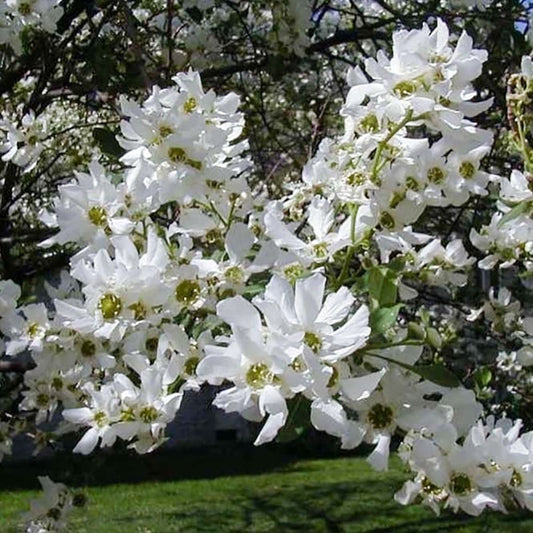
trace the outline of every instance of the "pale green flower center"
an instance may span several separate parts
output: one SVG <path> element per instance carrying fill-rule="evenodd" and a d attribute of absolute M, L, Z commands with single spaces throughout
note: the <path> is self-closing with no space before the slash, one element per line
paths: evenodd
<path fill-rule="evenodd" d="M 424 493 L 436 495 L 442 491 L 443 490 L 431 482 L 428 478 L 424 478 L 422 482 L 422 489 Z"/>
<path fill-rule="evenodd" d="M 380 217 L 380 225 L 386 229 L 393 229 L 395 225 L 395 221 L 393 217 L 390 213 L 386 212 L 383 212 Z"/>
<path fill-rule="evenodd" d="M 521 474 L 515 470 L 513 470 L 513 473 L 510 480 L 510 486 L 513 488 L 517 488 L 522 485 L 523 480 Z"/>
<path fill-rule="evenodd" d="M 327 257 L 328 254 L 327 245 L 326 243 L 318 243 L 313 245 L 313 250 L 315 257 L 319 259 L 323 259 Z"/>
<path fill-rule="evenodd" d="M 461 473 L 456 473 L 451 477 L 450 482 L 450 490 L 454 493 L 458 495 L 464 495 L 473 490 L 472 483 L 470 479 L 467 474 Z"/>
<path fill-rule="evenodd" d="M 304 337 L 304 342 L 314 353 L 318 353 L 322 347 L 322 341 L 318 335 L 316 333 L 312 332 L 305 332 Z"/>
<path fill-rule="evenodd" d="M 244 280 L 244 273 L 242 269 L 238 266 L 233 266 L 228 268 L 225 272 L 225 278 L 229 281 L 235 284 L 239 284 L 243 282 Z"/>
<path fill-rule="evenodd" d="M 36 398 L 36 402 L 38 406 L 43 407 L 47 406 L 49 402 L 49 398 L 50 399 L 48 395 L 44 393 L 39 393 Z"/>
<path fill-rule="evenodd" d="M 190 376 L 195 374 L 199 361 L 199 357 L 190 357 L 185 361 L 184 366 L 184 373 Z"/>
<path fill-rule="evenodd" d="M 31 145 L 29 146 L 34 146 L 37 144 L 38 140 L 38 139 L 37 135 L 33 134 L 27 137 L 27 144 Z"/>
<path fill-rule="evenodd" d="M 145 347 L 148 352 L 152 352 L 152 353 L 156 351 L 158 346 L 158 342 L 159 342 L 157 337 L 152 337 L 147 339 L 145 343 Z"/>
<path fill-rule="evenodd" d="M 147 310 L 143 303 L 139 301 L 129 306 L 129 309 L 133 311 L 134 319 L 137 320 L 142 320 L 146 318 Z"/>
<path fill-rule="evenodd" d="M 402 98 L 410 96 L 416 92 L 416 86 L 414 82 L 406 80 L 398 83 L 394 88 L 395 94 Z"/>
<path fill-rule="evenodd" d="M 135 414 L 132 408 L 121 409 L 120 419 L 121 421 L 128 422 L 135 421 Z"/>
<path fill-rule="evenodd" d="M 94 206 L 89 209 L 88 213 L 88 217 L 91 223 L 98 227 L 103 227 L 107 226 L 107 214 L 104 208 L 99 206 Z"/>
<path fill-rule="evenodd" d="M 374 429 L 381 429 L 385 428 L 391 424 L 393 420 L 393 410 L 389 406 L 381 404 L 374 404 L 370 409 L 367 416 L 368 420 Z"/>
<path fill-rule="evenodd" d="M 197 107 L 197 102 L 195 98 L 193 97 L 189 97 L 184 104 L 183 108 L 186 113 L 190 113 L 194 111 Z"/>
<path fill-rule="evenodd" d="M 293 264 L 285 267 L 283 271 L 285 277 L 289 282 L 293 283 L 303 275 L 304 269 L 300 264 Z"/>
<path fill-rule="evenodd" d="M 205 241 L 210 244 L 213 244 L 220 240 L 222 236 L 220 231 L 217 227 L 213 229 L 208 231 L 205 235 Z"/>
<path fill-rule="evenodd" d="M 182 304 L 189 305 L 195 302 L 198 298 L 200 294 L 200 287 L 197 281 L 191 280 L 182 280 L 177 286 L 175 290 L 175 295 L 177 300 Z"/>
<path fill-rule="evenodd" d="M 107 421 L 107 417 L 104 411 L 97 411 L 93 416 L 94 421 L 98 427 L 102 427 L 106 425 Z"/>
<path fill-rule="evenodd" d="M 366 182 L 366 177 L 364 173 L 362 172 L 355 172 L 351 174 L 346 178 L 346 183 L 352 187 L 364 185 Z"/>
<path fill-rule="evenodd" d="M 171 161 L 175 163 L 183 163 L 187 160 L 187 156 L 186 151 L 179 147 L 170 147 L 168 151 L 168 156 Z"/>
<path fill-rule="evenodd" d="M 307 368 L 305 362 L 301 356 L 298 356 L 293 360 L 289 366 L 296 372 L 301 373 L 299 372 L 304 372 Z"/>
<path fill-rule="evenodd" d="M 167 137 L 172 134 L 174 130 L 169 126 L 164 124 L 160 125 L 158 130 L 160 137 L 164 138 Z"/>
<path fill-rule="evenodd" d="M 33 322 L 28 325 L 27 330 L 27 335 L 32 338 L 36 337 L 37 336 L 41 333 L 42 333 L 43 329 L 38 323 L 34 322 Z"/>
<path fill-rule="evenodd" d="M 245 379 L 247 384 L 252 388 L 259 389 L 272 382 L 273 380 L 273 376 L 269 368 L 266 364 L 262 363 L 255 363 L 250 366 L 247 371 Z"/>
<path fill-rule="evenodd" d="M 433 167 L 428 170 L 427 176 L 429 181 L 435 184 L 440 184 L 444 181 L 446 176 L 444 171 L 439 167 Z"/>
<path fill-rule="evenodd" d="M 81 353 L 84 357 L 90 357 L 94 356 L 96 352 L 96 348 L 95 344 L 91 341 L 89 340 L 85 340 L 82 344 L 80 349 Z"/>
<path fill-rule="evenodd" d="M 18 9 L 19 13 L 23 16 L 27 16 L 31 14 L 32 10 L 32 3 L 30 2 L 21 2 L 18 7 Z"/>
<path fill-rule="evenodd" d="M 475 175 L 476 171 L 475 167 L 472 163 L 468 161 L 464 161 L 460 166 L 459 171 L 460 175 L 465 179 L 470 179 Z"/>
<path fill-rule="evenodd" d="M 448 60 L 449 59 L 445 56 L 440 54 L 434 53 L 432 53 L 429 58 L 429 61 L 432 63 L 446 63 Z"/>
<path fill-rule="evenodd" d="M 182 163 L 187 165 L 197 170 L 201 170 L 202 164 L 200 161 L 194 160 L 188 157 L 186 153 L 182 148 L 178 147 L 170 147 L 168 150 L 168 156 L 171 161 L 175 163 Z"/>
<path fill-rule="evenodd" d="M 373 114 L 369 114 L 361 120 L 360 125 L 361 129 L 366 132 L 374 133 L 379 130 L 379 123 L 377 117 Z"/>
<path fill-rule="evenodd" d="M 122 303 L 119 297 L 111 293 L 107 293 L 101 297 L 98 306 L 102 314 L 103 318 L 107 320 L 112 319 L 118 316 L 122 309 Z"/>
<path fill-rule="evenodd" d="M 158 411 L 152 406 L 145 406 L 140 410 L 139 415 L 141 419 L 144 423 L 151 423 L 158 419 Z"/>

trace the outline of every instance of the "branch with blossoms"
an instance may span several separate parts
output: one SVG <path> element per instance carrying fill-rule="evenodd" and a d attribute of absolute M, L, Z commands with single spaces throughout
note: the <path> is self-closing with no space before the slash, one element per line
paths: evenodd
<path fill-rule="evenodd" d="M 517 41 L 521 36 L 513 21 L 526 19 L 530 9 L 511 0 L 496 2 L 433 2 L 427 6 L 408 2 L 402 4 L 402 17 L 397 16 L 399 6 L 386 2 L 367 2 L 364 6 L 338 1 L 319 3 L 310 0 L 285 2 L 279 0 L 228 2 L 209 0 L 200 2 L 130 1 L 122 3 L 69 0 L 44 0 L 37 2 L 6 0 L 0 10 L 0 124 L 0 150 L 7 159 L 0 166 L 3 192 L 18 200 L 2 206 L 0 239 L 18 236 L 25 245 L 6 246 L 2 243 L 2 275 L 22 283 L 40 273 L 68 263 L 58 250 L 50 249 L 46 258 L 25 238 L 38 227 L 37 211 L 47 207 L 59 184 L 69 180 L 73 170 L 82 171 L 100 148 L 99 157 L 117 158 L 119 151 L 114 140 L 114 125 L 120 120 L 118 98 L 124 93 L 142 98 L 151 84 L 170 85 L 173 72 L 193 68 L 223 92 L 239 91 L 247 117 L 249 146 L 255 162 L 255 179 L 278 183 L 299 172 L 308 151 L 313 152 L 318 141 L 339 125 L 334 113 L 322 113 L 324 101 L 334 110 L 343 96 L 342 72 L 346 64 L 355 65 L 354 56 L 369 57 L 381 47 L 387 48 L 397 21 L 408 27 L 418 27 L 427 16 L 427 10 L 453 24 L 455 32 L 474 19 L 483 21 L 483 39 L 508 38 Z M 496 93 L 492 80 L 501 78 L 508 52 L 488 78 L 491 90 Z M 110 126 L 87 136 L 82 129 L 100 122 L 109 122 Z M 8 156 L 14 145 L 21 149 L 17 157 Z M 39 262 L 40 269 L 26 267 Z M 291 105 L 279 105 L 286 99 Z"/>
<path fill-rule="evenodd" d="M 165 428 L 175 418 L 185 393 L 209 384 L 223 387 L 212 404 L 262 425 L 254 444 L 295 436 L 312 427 L 338 438 L 343 449 L 354 449 L 364 442 L 374 446 L 367 460 L 376 470 L 387 470 L 393 436 L 402 437 L 399 454 L 414 476 L 395 496 L 401 504 L 420 501 L 438 513 L 445 508 L 477 515 L 487 509 L 506 512 L 516 505 L 532 510 L 533 433 L 521 433 L 522 422 L 485 413 L 481 401 L 491 378 L 477 373 L 476 387 L 467 389 L 445 363 L 444 350 L 458 340 L 454 331 L 418 304 L 419 291 L 429 287 L 453 294 L 468 283 L 471 268 L 476 262 L 458 236 L 443 239 L 418 229 L 430 210 L 444 212 L 499 190 L 497 210 L 489 226 L 472 231 L 471 242 L 484 255 L 480 268 L 520 264 L 530 270 L 531 234 L 529 163 L 531 61 L 527 57 L 509 95 L 514 141 L 525 162 L 525 174 L 516 169 L 505 179 L 483 169 L 483 158 L 490 153 L 493 134 L 477 125 L 474 118 L 490 108 L 492 100 L 478 101 L 473 85 L 488 57 L 465 31 L 456 39 L 440 18 L 433 26 L 395 32 L 391 57 L 382 52 L 347 72 L 349 91 L 340 112 L 345 132 L 321 142 L 315 155 L 303 167 L 300 180 L 288 183 L 282 196 L 273 199 L 263 187 L 252 187 L 254 166 L 243 134 L 245 122 L 236 93 L 219 96 L 204 89 L 199 74 L 192 70 L 175 75 L 171 87 L 154 87 L 142 103 L 121 96 L 120 134 L 111 140 L 117 156 L 105 165 L 93 158 L 87 172 L 76 172 L 73 181 L 61 185 L 50 209 L 41 209 L 40 220 L 56 232 L 40 245 L 44 250 L 68 245 L 75 250 L 58 286 L 46 285 L 52 303 L 20 303 L 22 289 L 11 280 L 0 281 L 0 330 L 4 336 L 6 365 L 23 365 L 23 354 L 30 352 L 34 367 L 26 371 L 16 411 L 0 420 L 0 454 L 11 452 L 13 432 L 32 432 L 60 416 L 62 422 L 47 435 L 51 439 L 68 432 L 80 432 L 74 453 L 88 454 L 122 440 L 138 453 L 149 453 L 165 442 Z M 516 356 L 525 369 L 530 366 L 533 329 L 528 315 L 507 319 L 495 308 L 504 291 L 469 317 L 473 323 L 483 315 L 497 335 L 508 329 L 509 342 L 521 343 Z M 36 160 L 39 143 L 30 141 L 33 124 L 40 119 L 28 112 L 22 124 L 26 137 L 8 124 L 4 159 L 27 170 Z M 64 488 L 47 482 L 54 499 Z M 11 420 L 22 414 L 24 427 Z"/>

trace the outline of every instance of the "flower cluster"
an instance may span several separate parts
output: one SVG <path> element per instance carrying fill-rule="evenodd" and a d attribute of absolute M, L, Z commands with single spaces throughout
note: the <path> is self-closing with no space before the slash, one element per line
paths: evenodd
<path fill-rule="evenodd" d="M 57 23 L 63 13 L 63 8 L 59 5 L 62 0 L 6 0 L 0 8 L 0 44 L 7 43 L 18 54 L 22 53 L 22 36 L 24 32 L 34 28 L 41 29 L 48 33 L 55 33 Z"/>
<path fill-rule="evenodd" d="M 503 412 L 521 401 L 527 395 L 532 383 L 533 349 L 533 318 L 527 308 L 522 308 L 520 301 L 513 297 L 512 292 L 505 288 L 500 288 L 496 296 L 492 288 L 489 293 L 489 297 L 482 307 L 474 311 L 467 317 L 470 322 L 477 322 L 482 318 L 489 324 L 494 336 L 500 338 L 501 346 L 492 363 L 500 385 L 499 402 L 494 402 L 491 406 L 492 412 Z M 488 389 L 484 392 L 494 395 L 497 391 Z"/>
<path fill-rule="evenodd" d="M 44 148 L 42 140 L 46 135 L 47 131 L 47 127 L 46 122 L 36 117 L 33 111 L 30 111 L 22 117 L 20 126 L 18 127 L 10 120 L 6 118 L 0 121 L 0 129 L 5 131 L 5 139 L 3 143 L 0 147 L 0 151 L 3 152 L 2 161 L 11 162 L 16 165 L 23 168 L 25 172 L 31 171 L 37 163 L 39 157 Z"/>
<path fill-rule="evenodd" d="M 367 308 L 362 306 L 353 314 L 349 313 L 355 299 L 345 287 L 331 294 L 323 301 L 326 279 L 319 273 L 296 282 L 294 290 L 286 280 L 274 276 L 267 286 L 264 294 L 254 299 L 255 307 L 241 296 L 225 299 L 217 305 L 217 315 L 231 326 L 232 335 L 224 341 L 225 346 L 205 346 L 206 355 L 197 367 L 198 377 L 214 384 L 221 384 L 225 379 L 235 385 L 218 394 L 213 404 L 228 412 L 237 411 L 250 420 L 261 420 L 268 414 L 268 419 L 256 440 L 256 445 L 273 440 L 287 419 L 288 412 L 286 400 L 300 394 L 311 400 L 311 420 L 337 416 L 342 408 L 332 397 L 341 389 L 355 397 L 363 396 L 368 388 L 376 386 L 381 376 L 371 375 L 350 381 L 350 368 L 345 359 L 364 345 L 370 333 Z M 350 424 L 344 414 L 345 427 L 342 432 L 348 432 Z M 263 316 L 264 326 L 258 308 Z M 325 426 L 319 429 L 332 429 Z M 339 432 L 340 427 L 333 430 Z"/>
<path fill-rule="evenodd" d="M 499 181 L 500 188 L 498 206 L 498 211 L 494 213 L 488 225 L 482 227 L 479 232 L 473 229 L 470 236 L 472 243 L 487 255 L 479 264 L 480 268 L 490 269 L 499 264 L 499 268 L 507 268 L 516 263 L 523 265 L 526 271 L 531 270 L 533 263 L 533 221 L 531 217 L 533 202 L 533 193 L 531 177 L 531 160 L 532 148 L 526 138 L 533 128 L 533 116 L 530 111 L 533 100 L 533 63 L 531 57 L 525 56 L 522 58 L 521 73 L 510 77 L 507 98 L 509 119 L 512 132 L 511 142 L 519 153 L 523 154 L 525 161 L 525 172 L 514 169 L 508 178 L 501 177 Z"/>
<path fill-rule="evenodd" d="M 169 386 L 175 382 L 181 369 L 177 356 L 169 361 L 158 359 L 152 366 L 147 357 L 132 354 L 124 357 L 124 362 L 139 371 L 140 387 L 136 386 L 128 377 L 121 373 L 115 374 L 112 382 L 102 385 L 98 391 L 90 381 L 84 387 L 90 407 L 68 409 L 63 412 L 65 420 L 77 424 L 90 426 L 73 451 L 84 454 L 90 454 L 101 439 L 101 447 L 113 445 L 117 436 L 126 441 L 136 440 L 131 446 L 139 453 L 147 453 L 161 444 L 164 440 L 164 430 L 167 424 L 173 420 L 179 407 L 182 397 L 181 393 L 168 393 Z"/>
<path fill-rule="evenodd" d="M 241 155 L 247 143 L 237 140 L 242 131 L 244 117 L 236 111 L 240 100 L 234 93 L 218 99 L 212 91 L 204 93 L 198 73 L 176 75 L 176 86 L 162 90 L 156 87 L 142 107 L 123 98 L 122 103 L 123 115 L 130 118 L 121 122 L 122 136 L 118 140 L 127 151 L 121 160 L 131 168 L 118 181 L 96 162 L 91 165 L 89 174 L 79 173 L 75 182 L 60 187 L 53 214 L 43 213 L 43 221 L 52 226 L 59 226 L 61 231 L 45 244 L 73 242 L 86 244 L 93 243 L 93 249 L 107 246 L 108 236 L 130 234 L 143 223 L 143 219 L 173 201 L 179 202 L 180 209 L 166 215 L 179 221 L 180 228 L 168 227 L 169 232 L 194 235 L 204 235 L 228 224 L 228 220 L 247 207 L 248 189 L 242 174 L 250 165 Z"/>
<path fill-rule="evenodd" d="M 359 67 L 350 71 L 347 78 L 351 86 L 342 113 L 345 118 L 345 134 L 336 141 L 324 139 L 317 154 L 304 171 L 304 183 L 311 189 L 322 188 L 329 197 L 359 205 L 360 214 L 355 229 L 357 235 L 365 227 L 399 231 L 418 220 L 428 206 L 461 206 L 473 195 L 487 196 L 487 186 L 494 177 L 480 169 L 480 162 L 491 146 L 491 133 L 478 127 L 469 118 L 487 109 L 492 101 L 470 102 L 475 95 L 470 84 L 480 73 L 487 55 L 484 51 L 472 49 L 472 39 L 463 32 L 454 49 L 450 46 L 448 28 L 441 20 L 432 32 L 426 25 L 422 30 L 396 32 L 394 39 L 393 56 L 389 59 L 383 53 L 365 62 L 365 70 L 373 78 L 370 82 Z"/>
<path fill-rule="evenodd" d="M 521 421 L 513 423 L 508 418 L 496 421 L 490 416 L 486 423 L 479 422 L 470 430 L 462 443 L 458 444 L 452 427 L 444 427 L 430 435 L 425 432 L 407 435 L 399 455 L 417 475 L 413 481 L 407 481 L 395 497 L 399 503 L 408 504 L 418 499 L 439 514 L 442 508 L 460 509 L 471 515 L 477 516 L 486 508 L 505 512 L 517 506 L 533 511 L 533 480 L 530 467 L 533 459 L 533 432 L 520 434 Z"/>
<path fill-rule="evenodd" d="M 66 530 L 68 517 L 74 507 L 79 507 L 85 505 L 85 497 L 80 494 L 75 494 L 63 484 L 54 482 L 47 476 L 41 476 L 38 478 L 44 493 L 40 498 L 31 502 L 31 509 L 24 517 L 26 522 L 25 533 L 54 533 L 60 531 Z"/>
<path fill-rule="evenodd" d="M 533 265 L 533 222 L 529 213 L 531 201 L 533 200 L 533 192 L 530 188 L 530 181 L 523 173 L 514 169 L 509 178 L 502 178 L 500 184 L 501 189 L 500 194 L 501 201 L 499 204 L 500 210 L 493 214 L 489 225 L 483 226 L 479 232 L 473 228 L 470 237 L 473 244 L 487 255 L 479 264 L 479 268 L 490 269 L 499 264 L 499 268 L 507 268 L 519 262 L 529 271 Z"/>
<path fill-rule="evenodd" d="M 324 141 L 285 196 L 270 199 L 262 187 L 252 188 L 238 95 L 221 96 L 203 89 L 199 75 L 191 71 L 174 76 L 171 88 L 155 88 L 142 104 L 121 97 L 122 120 L 117 140 L 124 152 L 115 166 L 95 161 L 69 183 L 61 185 L 52 209 L 41 214 L 43 222 L 59 230 L 42 245 L 70 245 L 77 249 L 58 287 L 47 286 L 54 305 L 31 303 L 17 307 L 20 290 L 10 282 L 0 284 L 0 325 L 9 357 L 30 351 L 36 367 L 25 373 L 20 409 L 34 416 L 35 425 L 62 414 L 61 431 L 84 431 L 74 451 L 85 454 L 122 440 L 139 453 L 148 453 L 163 443 L 165 428 L 179 410 L 184 392 L 209 384 L 221 386 L 213 405 L 263 424 L 255 443 L 271 442 L 282 431 L 291 432 L 291 414 L 304 412 L 305 424 L 339 438 L 344 449 L 366 442 L 375 446 L 368 460 L 377 470 L 386 470 L 393 434 L 406 435 L 401 453 L 416 477 L 397 498 L 409 503 L 419 496 L 437 511 L 443 505 L 477 515 L 485 506 L 506 511 L 511 500 L 529 508 L 527 476 L 533 462 L 528 434 L 519 438 L 519 426 L 480 421 L 482 405 L 439 361 L 444 337 L 421 312 L 407 306 L 423 285 L 454 289 L 465 285 L 473 262 L 460 238 L 422 234 L 414 228 L 428 210 L 462 206 L 472 197 L 486 197 L 492 180 L 502 183 L 502 202 L 530 202 L 530 193 L 524 176 L 514 171 L 509 182 L 483 170 L 481 161 L 491 148 L 491 134 L 470 119 L 488 108 L 490 101 L 474 102 L 473 80 L 480 74 L 487 53 L 473 48 L 472 39 L 464 32 L 454 44 L 445 23 L 439 20 L 435 28 L 396 32 L 391 59 L 381 53 L 364 66 L 349 71 L 350 90 L 342 110 L 344 135 Z M 31 163 L 22 156 L 20 129 L 10 129 L 4 157 L 24 167 Z M 523 359 L 530 357 L 533 327 L 525 317 L 516 333 L 524 345 Z M 494 301 L 479 313 L 490 314 Z"/>
<path fill-rule="evenodd" d="M 286 49 L 298 56 L 304 56 L 306 47 L 311 43 L 307 32 L 311 24 L 311 17 L 312 13 L 311 4 L 308 0 L 302 1 L 290 0 L 287 2 L 275 0 L 270 2 L 271 6 L 272 25 L 272 29 L 269 37 L 274 46 L 282 49 Z"/>
<path fill-rule="evenodd" d="M 121 122 L 122 137 L 118 140 L 127 151 L 121 160 L 133 167 L 141 161 L 148 161 L 151 166 L 151 171 L 144 169 L 160 187 L 160 197 L 168 201 L 176 200 L 184 204 L 194 199 L 208 202 L 220 200 L 215 192 L 229 180 L 238 176 L 247 166 L 246 161 L 239 156 L 246 147 L 246 142 L 236 142 L 240 135 L 244 124 L 242 114 L 238 113 L 239 97 L 232 93 L 218 99 L 212 90 L 204 93 L 198 73 L 188 74 L 179 74 L 173 79 L 177 86 L 161 90 L 156 87 L 151 95 L 141 107 L 125 99 L 121 101 L 122 114 L 129 119 Z"/>

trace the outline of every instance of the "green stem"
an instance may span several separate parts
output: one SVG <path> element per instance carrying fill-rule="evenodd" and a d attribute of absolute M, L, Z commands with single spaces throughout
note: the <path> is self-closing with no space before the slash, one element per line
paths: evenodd
<path fill-rule="evenodd" d="M 219 212 L 212 201 L 208 204 L 204 203 L 200 201 L 196 200 L 196 204 L 201 207 L 202 207 L 208 211 L 210 211 L 214 213 L 219 219 L 225 227 L 229 229 L 228 223 Z"/>
<path fill-rule="evenodd" d="M 209 203 L 211 210 L 216 214 L 222 223 L 227 229 L 228 227 L 228 223 L 223 217 L 217 209 L 212 201 Z"/>
<path fill-rule="evenodd" d="M 335 290 L 338 290 L 342 285 L 345 279 L 348 272 L 349 266 L 355 252 L 355 235 L 356 217 L 359 206 L 351 204 L 350 207 L 350 214 L 351 218 L 350 233 L 351 244 L 346 254 L 342 269 L 340 274 L 335 285 Z"/>
<path fill-rule="evenodd" d="M 424 343 L 420 341 L 414 340 L 407 340 L 401 341 L 394 343 L 390 343 L 374 344 L 370 346 L 364 347 L 358 350 L 358 352 L 367 352 L 368 350 L 383 349 L 400 346 L 423 346 Z"/>
<path fill-rule="evenodd" d="M 378 358 L 397 365 L 403 368 L 412 372 L 417 373 L 415 367 L 412 366 L 407 364 L 379 354 L 372 353 L 368 353 L 367 355 Z"/>
<path fill-rule="evenodd" d="M 413 118 L 413 111 L 409 110 L 403 120 L 391 129 L 387 136 L 382 140 L 378 144 L 371 172 L 371 179 L 372 183 L 375 180 L 380 169 L 379 166 L 382 154 L 384 149 L 388 143 L 394 136 L 399 131 L 411 121 L 419 119 L 420 117 Z"/>
<path fill-rule="evenodd" d="M 235 210 L 236 202 L 234 199 L 231 204 L 227 222 L 227 230 L 229 231 L 233 222 L 234 214 Z"/>
<path fill-rule="evenodd" d="M 522 122 L 518 119 L 517 126 L 519 135 L 520 145 L 520 150 L 524 160 L 526 170 L 531 171 L 533 166 L 532 164 L 528 147 L 528 143 L 525 135 Z"/>

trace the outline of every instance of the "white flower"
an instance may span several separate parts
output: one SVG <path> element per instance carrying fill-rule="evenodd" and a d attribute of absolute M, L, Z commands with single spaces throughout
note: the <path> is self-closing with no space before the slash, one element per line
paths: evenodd
<path fill-rule="evenodd" d="M 115 258 L 112 260 L 107 250 L 99 250 L 91 262 L 78 261 L 72 271 L 73 276 L 84 283 L 83 292 L 87 298 L 85 305 L 87 311 L 86 316 L 92 316 L 94 321 L 94 334 L 101 337 L 117 339 L 121 338 L 128 327 L 140 322 L 158 323 L 161 318 L 158 309 L 169 300 L 169 288 L 161 279 L 169 260 L 164 244 L 154 233 L 149 232 L 145 251 L 141 256 L 129 236 L 112 237 L 111 242 L 114 246 Z M 56 301 L 56 306 L 61 315 L 68 308 L 69 304 Z M 86 322 L 82 321 L 82 329 L 71 323 L 72 327 L 84 334 Z"/>
<path fill-rule="evenodd" d="M 155 365 L 151 367 L 145 367 L 140 373 L 140 387 L 136 387 L 125 375 L 117 374 L 114 378 L 114 385 L 121 402 L 121 419 L 112 427 L 119 437 L 125 440 L 137 439 L 129 446 L 139 453 L 148 453 L 164 442 L 164 430 L 167 424 L 173 420 L 180 405 L 182 397 L 182 393 L 175 393 L 167 394 L 168 385 L 176 378 L 175 374 L 167 374 L 165 366 Z"/>
<path fill-rule="evenodd" d="M 235 385 L 217 394 L 214 404 L 228 412 L 238 412 L 244 417 L 250 420 L 259 421 L 268 415 L 267 420 L 255 442 L 256 445 L 273 440 L 285 422 L 288 412 L 285 399 L 294 395 L 284 377 L 285 370 L 297 354 L 297 350 L 289 341 L 280 336 L 271 335 L 263 339 L 261 319 L 257 310 L 242 297 L 238 296 L 220 302 L 217 306 L 217 315 L 232 326 L 232 335 L 227 346 L 205 346 L 206 357 L 199 362 L 196 375 L 212 384 L 220 384 L 225 378 Z"/>
<path fill-rule="evenodd" d="M 4 152 L 2 156 L 2 160 L 11 162 L 16 165 L 24 168 L 24 172 L 29 172 L 36 166 L 39 156 L 44 149 L 42 141 L 46 135 L 47 126 L 44 119 L 36 117 L 34 112 L 31 110 L 23 116 L 19 127 L 6 119 L 0 121 L 0 130 L 6 130 L 6 137 L 4 141 L 0 146 L 0 152 Z"/>
<path fill-rule="evenodd" d="M 2 320 L 2 329 L 12 338 L 7 344 L 6 353 L 9 355 L 15 355 L 27 348 L 39 352 L 43 350 L 43 345 L 45 337 L 50 327 L 47 310 L 44 304 L 31 304 L 18 309 L 24 314 L 24 318 L 19 315 L 13 314 L 7 317 Z"/>
<path fill-rule="evenodd" d="M 89 245 L 95 251 L 108 246 L 108 234 L 128 234 L 133 228 L 134 224 L 127 218 L 123 216 L 126 199 L 112 183 L 104 168 L 98 162 L 93 161 L 89 168 L 90 173 L 76 173 L 76 181 L 59 187 L 59 197 L 54 202 L 54 214 L 43 212 L 41 218 L 47 225 L 54 227 L 59 226 L 60 232 L 40 244 L 47 247 L 57 243 L 62 244 L 73 242 L 83 245 Z"/>
<path fill-rule="evenodd" d="M 63 13 L 63 8 L 59 5 L 61 0 L 5 0 L 4 5 L 0 6 L 0 43 L 8 43 L 13 49 L 18 54 L 22 53 L 22 46 L 20 34 L 25 28 L 30 27 L 40 28 L 49 33 L 55 33 L 57 23 Z"/>
<path fill-rule="evenodd" d="M 47 476 L 40 476 L 38 478 L 44 492 L 40 498 L 31 501 L 31 509 L 24 517 L 26 521 L 26 531 L 32 533 L 36 532 L 43 533 L 52 533 L 67 529 L 67 517 L 73 506 L 73 496 L 69 489 L 62 483 L 55 483 Z"/>
<path fill-rule="evenodd" d="M 110 446 L 115 442 L 117 435 L 115 429 L 111 424 L 119 420 L 121 416 L 120 407 L 120 400 L 115 389 L 112 384 L 103 385 L 100 390 L 96 390 L 91 382 L 84 386 L 84 390 L 89 397 L 90 407 L 86 407 L 67 409 L 63 411 L 62 415 L 64 419 L 71 423 L 91 427 L 85 433 L 74 449 L 74 453 L 90 454 L 94 449 L 101 438 L 101 447 Z"/>
<path fill-rule="evenodd" d="M 367 306 L 361 306 L 354 315 L 348 316 L 355 300 L 348 289 L 344 287 L 324 298 L 326 278 L 320 274 L 315 274 L 305 279 L 297 280 L 294 291 L 288 282 L 276 276 L 269 283 L 262 298 L 257 298 L 253 301 L 263 313 L 270 329 L 281 334 L 301 339 L 323 362 L 335 362 L 362 347 L 371 333 L 368 325 L 369 313 Z M 341 323 L 341 327 L 333 327 Z"/>
<path fill-rule="evenodd" d="M 530 182 L 524 174 L 518 170 L 514 169 L 511 173 L 509 178 L 500 178 L 500 198 L 504 201 L 510 203 L 517 203 L 532 200 L 533 198 L 533 190 L 530 189 Z"/>
<path fill-rule="evenodd" d="M 333 254 L 350 244 L 350 221 L 349 217 L 335 232 L 334 227 L 335 220 L 333 208 L 327 200 L 316 197 L 312 201 L 308 209 L 308 217 L 307 222 L 313 232 L 313 237 L 303 240 L 297 237 L 281 220 L 281 214 L 276 205 L 271 205 L 267 210 L 265 217 L 266 234 L 279 246 L 287 249 L 295 254 L 304 265 L 313 262 L 324 262 L 329 260 Z"/>

